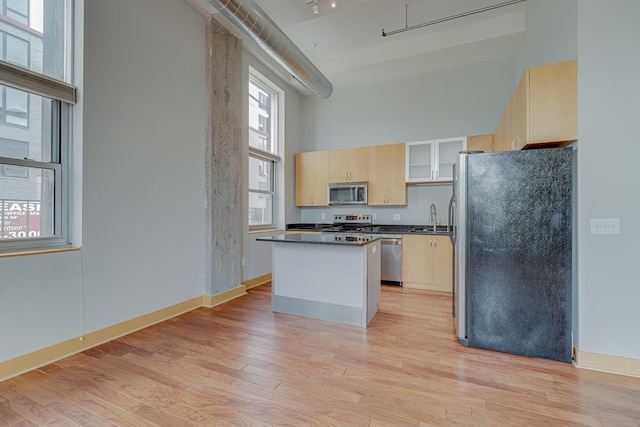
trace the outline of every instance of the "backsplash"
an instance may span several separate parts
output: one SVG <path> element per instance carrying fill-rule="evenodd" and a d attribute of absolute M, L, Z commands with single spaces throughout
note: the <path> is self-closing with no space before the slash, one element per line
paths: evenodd
<path fill-rule="evenodd" d="M 441 184 L 439 185 L 415 186 L 408 186 L 408 206 L 392 206 L 388 207 L 378 206 L 338 206 L 301 208 L 301 223 L 332 223 L 332 214 L 341 213 L 362 213 L 374 215 L 373 224 L 425 225 L 430 223 L 429 211 L 431 204 L 436 204 L 437 217 L 440 224 L 447 225 L 448 219 L 448 207 L 452 192 L 452 184 Z"/>

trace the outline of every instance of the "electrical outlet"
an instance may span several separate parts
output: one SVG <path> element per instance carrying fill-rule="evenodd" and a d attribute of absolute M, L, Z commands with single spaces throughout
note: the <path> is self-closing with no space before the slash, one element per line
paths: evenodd
<path fill-rule="evenodd" d="M 245 266 L 245 257 L 242 257 L 241 260 L 241 266 Z"/>
<path fill-rule="evenodd" d="M 590 219 L 590 230 L 591 234 L 620 234 L 620 218 L 605 218 L 603 219 Z"/>
<path fill-rule="evenodd" d="M 401 219 L 401 215 L 402 214 L 397 213 L 393 214 L 393 220 L 396 221 L 400 221 Z"/>
<path fill-rule="evenodd" d="M 377 215 L 378 214 L 374 213 L 372 215 L 372 220 L 376 220 L 377 219 Z"/>
<path fill-rule="evenodd" d="M 321 212 L 320 216 L 323 221 L 326 217 L 326 214 L 323 212 Z"/>

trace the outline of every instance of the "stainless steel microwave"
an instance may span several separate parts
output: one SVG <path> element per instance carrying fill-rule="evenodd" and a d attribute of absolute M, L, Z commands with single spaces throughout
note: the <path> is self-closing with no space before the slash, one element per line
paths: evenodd
<path fill-rule="evenodd" d="M 367 190 L 368 182 L 346 182 L 344 183 L 332 183 L 328 184 L 328 205 L 367 205 Z"/>

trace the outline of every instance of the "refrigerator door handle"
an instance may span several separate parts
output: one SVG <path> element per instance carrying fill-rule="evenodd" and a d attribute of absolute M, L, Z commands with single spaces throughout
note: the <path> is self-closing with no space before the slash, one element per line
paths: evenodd
<path fill-rule="evenodd" d="M 448 221 L 451 227 L 450 234 L 450 239 L 453 245 L 457 244 L 456 243 L 457 237 L 457 227 L 455 223 L 455 207 L 456 201 L 455 194 L 453 194 L 450 199 L 448 212 L 449 216 Z"/>

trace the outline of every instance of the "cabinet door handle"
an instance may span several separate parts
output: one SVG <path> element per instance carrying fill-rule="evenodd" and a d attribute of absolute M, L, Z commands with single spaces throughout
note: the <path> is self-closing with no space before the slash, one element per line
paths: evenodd
<path fill-rule="evenodd" d="M 518 141 L 519 139 L 517 135 L 515 135 L 511 143 L 511 146 L 513 151 L 517 151 L 519 149 L 518 146 Z"/>

